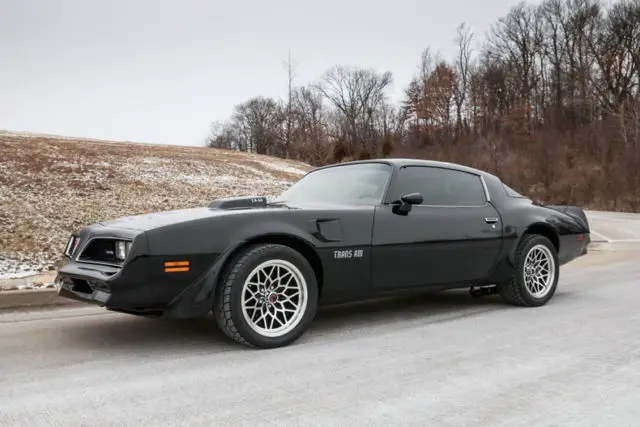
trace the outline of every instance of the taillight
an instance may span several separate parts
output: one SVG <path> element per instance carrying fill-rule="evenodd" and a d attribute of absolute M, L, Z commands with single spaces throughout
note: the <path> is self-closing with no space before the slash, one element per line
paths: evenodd
<path fill-rule="evenodd" d="M 585 236 L 583 235 L 585 234 L 578 234 L 577 237 L 577 241 L 583 241 Z"/>

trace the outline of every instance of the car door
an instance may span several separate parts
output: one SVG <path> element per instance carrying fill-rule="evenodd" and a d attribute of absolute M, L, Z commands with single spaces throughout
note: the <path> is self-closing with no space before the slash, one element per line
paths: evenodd
<path fill-rule="evenodd" d="M 490 202 L 488 193 L 480 176 L 472 173 L 440 167 L 416 166 L 405 166 L 399 169 L 391 189 L 391 201 L 399 200 L 402 194 L 419 192 L 423 197 L 423 204 L 413 205 L 408 215 L 397 214 L 392 203 L 380 205 L 376 208 L 372 240 L 372 285 L 375 290 L 472 282 L 481 280 L 489 276 L 502 243 L 502 226 L 499 214 Z"/>

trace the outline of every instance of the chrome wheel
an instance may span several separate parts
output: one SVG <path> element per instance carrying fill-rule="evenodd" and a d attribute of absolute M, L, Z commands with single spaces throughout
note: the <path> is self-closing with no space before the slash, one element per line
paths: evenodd
<path fill-rule="evenodd" d="M 547 295 L 553 287 L 555 278 L 555 263 L 554 258 L 549 248 L 542 244 L 537 244 L 530 249 L 525 259 L 524 266 L 524 280 L 527 291 L 535 298 L 541 298 Z"/>
<path fill-rule="evenodd" d="M 307 283 L 301 271 L 290 262 L 280 259 L 264 261 L 251 271 L 244 283 L 241 295 L 241 303 L 243 315 L 245 320 L 252 330 L 265 337 L 277 337 L 285 335 L 296 327 L 303 317 L 307 306 L 308 298 Z"/>

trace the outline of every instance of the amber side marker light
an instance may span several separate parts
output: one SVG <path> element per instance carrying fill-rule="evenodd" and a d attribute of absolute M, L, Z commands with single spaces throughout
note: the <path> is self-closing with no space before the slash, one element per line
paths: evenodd
<path fill-rule="evenodd" d="M 171 261 L 169 262 L 165 262 L 164 265 L 164 272 L 188 272 L 190 269 L 189 265 L 190 265 L 189 261 Z"/>

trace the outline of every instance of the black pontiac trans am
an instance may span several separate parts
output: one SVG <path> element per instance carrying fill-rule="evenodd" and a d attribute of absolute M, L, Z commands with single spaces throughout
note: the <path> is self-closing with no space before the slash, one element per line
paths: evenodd
<path fill-rule="evenodd" d="M 532 307 L 548 303 L 558 286 L 559 267 L 585 254 L 590 240 L 588 219 L 580 206 L 545 206 L 515 192 L 489 173 L 456 164 L 408 159 L 384 159 L 337 164 L 312 170 L 273 201 L 263 197 L 235 197 L 216 199 L 205 207 L 126 217 L 93 224 L 72 234 L 64 251 L 69 260 L 59 271 L 56 283 L 60 295 L 125 313 L 180 318 L 202 316 L 213 312 L 220 328 L 236 342 L 254 347 L 267 348 L 289 345 L 307 330 L 320 304 L 332 304 L 415 291 L 469 288 L 473 294 L 498 293 L 507 304 Z"/>

